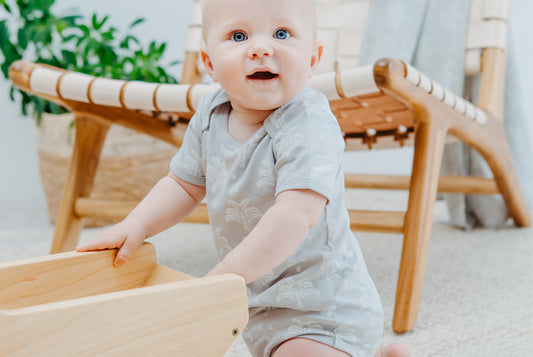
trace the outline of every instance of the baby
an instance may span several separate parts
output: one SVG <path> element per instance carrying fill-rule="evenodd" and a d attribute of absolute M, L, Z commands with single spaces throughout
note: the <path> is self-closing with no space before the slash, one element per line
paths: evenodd
<path fill-rule="evenodd" d="M 350 230 L 349 216 L 344 202 L 344 187 L 342 163 L 344 144 L 340 129 L 325 97 L 305 85 L 320 60 L 323 46 L 315 41 L 315 9 L 313 0 L 211 0 L 204 3 L 204 47 L 202 59 L 208 73 L 222 88 L 203 98 L 195 115 L 190 122 L 182 146 L 171 162 L 169 175 L 160 180 L 140 204 L 121 222 L 86 244 L 78 247 L 78 251 L 119 248 L 114 265 L 121 266 L 145 240 L 181 221 L 206 197 L 210 220 L 220 261 L 208 274 L 237 273 L 247 282 L 250 322 L 242 335 L 253 356 L 383 356 L 408 356 L 409 352 L 403 344 L 393 344 L 377 351 L 383 328 L 383 313 L 380 299 L 366 268 L 358 243 Z"/>

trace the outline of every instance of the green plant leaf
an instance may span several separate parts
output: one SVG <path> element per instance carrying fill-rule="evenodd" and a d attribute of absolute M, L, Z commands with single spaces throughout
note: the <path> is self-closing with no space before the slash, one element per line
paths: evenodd
<path fill-rule="evenodd" d="M 63 36 L 63 42 L 66 43 L 70 42 L 76 39 L 78 39 L 78 36 L 75 34 L 71 34 L 69 35 Z"/>
<path fill-rule="evenodd" d="M 144 22 L 146 20 L 143 18 L 138 18 L 132 22 L 129 26 L 129 30 L 130 29 Z"/>
<path fill-rule="evenodd" d="M 138 39 L 131 35 L 127 35 L 123 40 L 121 43 L 120 48 L 129 49 L 130 49 L 130 42 L 134 42 L 136 45 L 140 45 L 140 41 Z"/>
<path fill-rule="evenodd" d="M 21 111 L 24 116 L 27 116 L 28 114 L 28 104 L 31 103 L 30 96 L 23 92 L 19 90 L 19 94 L 20 92 L 22 97 L 21 100 Z M 38 123 L 39 125 L 39 122 Z"/>
<path fill-rule="evenodd" d="M 6 20 L 0 20 L 0 49 L 4 52 L 6 51 L 4 50 L 10 42 L 9 37 L 9 32 L 7 26 Z"/>
<path fill-rule="evenodd" d="M 0 66 L 0 68 L 5 78 L 7 79 L 9 78 L 8 76 L 9 68 L 10 64 L 6 62 L 3 62 Z"/>
<path fill-rule="evenodd" d="M 157 52 L 161 58 L 161 56 L 162 56 L 166 48 L 166 43 L 162 43 L 162 45 L 161 43 L 158 49 Z"/>
<path fill-rule="evenodd" d="M 64 23 L 67 27 L 75 27 L 78 20 L 83 19 L 84 18 L 80 15 L 67 15 L 69 16 L 64 16 L 59 18 L 60 21 Z"/>
<path fill-rule="evenodd" d="M 0 3 L 7 12 L 11 14 L 12 12 L 11 8 L 10 7 L 6 2 L 5 0 L 0 0 Z"/>
<path fill-rule="evenodd" d="M 14 94 L 16 90 L 16 89 L 12 84 L 10 87 L 10 91 L 9 93 L 11 101 L 15 102 L 15 98 Z"/>
<path fill-rule="evenodd" d="M 15 61 L 21 59 L 22 56 L 17 49 L 17 48 L 9 39 L 9 34 L 6 26 L 4 21 L 0 21 L 0 50 L 3 55 L 4 59 L 0 66 L 2 73 L 7 80 L 8 76 L 9 66 Z"/>
<path fill-rule="evenodd" d="M 22 28 L 18 30 L 17 35 L 18 45 L 24 50 L 27 48 L 28 44 L 28 39 L 26 35 L 26 32 L 24 28 Z"/>
<path fill-rule="evenodd" d="M 101 29 L 104 24 L 106 23 L 109 18 L 109 15 L 108 15 L 104 17 L 100 23 L 97 23 L 97 26 L 95 26 L 96 31 L 97 30 Z"/>
<path fill-rule="evenodd" d="M 61 50 L 61 53 L 64 61 L 65 61 L 69 64 L 75 65 L 73 66 L 76 67 L 77 61 L 77 56 L 75 52 L 68 50 Z"/>
<path fill-rule="evenodd" d="M 80 29 L 82 31 L 83 35 L 88 37 L 90 34 L 90 30 L 88 26 L 83 24 L 79 24 L 81 25 L 78 25 L 78 29 Z"/>
<path fill-rule="evenodd" d="M 91 20 L 92 28 L 96 29 L 98 25 L 97 15 L 95 12 L 92 16 Z"/>
<path fill-rule="evenodd" d="M 114 40 L 114 35 L 111 31 L 107 31 L 101 34 L 102 40 L 106 42 L 110 42 Z"/>
<path fill-rule="evenodd" d="M 44 12 L 49 12 L 49 10 L 53 4 L 54 4 L 55 0 L 35 0 L 36 7 Z"/>

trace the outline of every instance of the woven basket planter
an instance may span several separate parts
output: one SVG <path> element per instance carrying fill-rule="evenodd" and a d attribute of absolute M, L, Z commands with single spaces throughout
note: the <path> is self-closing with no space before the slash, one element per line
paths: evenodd
<path fill-rule="evenodd" d="M 97 199 L 128 201 L 140 201 L 160 178 L 168 173 L 170 160 L 178 148 L 164 142 L 119 126 L 112 126 L 107 136 L 97 172 L 91 197 Z M 72 151 L 72 145 L 75 135 L 75 129 L 69 128 L 73 118 L 73 114 L 51 115 L 45 115 L 40 126 L 36 128 L 37 132 L 37 145 L 41 178 L 46 199 L 49 218 L 51 222 L 55 223 L 67 174 Z M 101 226 L 117 222 L 109 219 L 87 218 L 84 222 L 84 226 L 89 227 Z"/>

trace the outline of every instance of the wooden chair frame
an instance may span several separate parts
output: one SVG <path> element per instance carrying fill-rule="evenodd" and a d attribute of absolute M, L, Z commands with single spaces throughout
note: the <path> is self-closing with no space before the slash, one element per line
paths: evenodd
<path fill-rule="evenodd" d="M 516 225 L 522 227 L 531 225 L 530 212 L 521 191 L 512 163 L 504 132 L 502 116 L 506 51 L 501 48 L 486 48 L 482 50 L 481 73 L 481 86 L 477 107 L 454 95 L 409 65 L 393 59 L 380 59 L 372 66 L 317 75 L 311 79 L 310 86 L 322 91 L 326 94 L 346 136 L 348 149 L 354 141 L 370 147 L 382 133 L 401 143 L 414 138 L 414 157 L 411 177 L 360 175 L 347 174 L 345 180 L 347 188 L 372 188 L 410 190 L 407 212 L 356 211 L 350 209 L 351 229 L 358 231 L 401 233 L 404 237 L 393 324 L 394 331 L 401 333 L 411 330 L 415 323 L 419 308 L 432 223 L 434 203 L 438 192 L 477 194 L 501 194 Z M 75 114 L 76 128 L 75 146 L 61 204 L 52 246 L 52 253 L 70 250 L 75 247 L 85 216 L 124 218 L 137 202 L 93 201 L 90 196 L 103 142 L 110 125 L 117 124 L 148 134 L 177 146 L 181 144 L 188 119 L 193 115 L 199 97 L 214 88 L 200 83 L 201 75 L 197 68 L 198 52 L 187 52 L 183 80 L 180 85 L 150 85 L 150 91 L 134 91 L 139 85 L 138 81 L 120 83 L 120 96 L 113 105 L 99 103 L 95 100 L 94 85 L 99 79 L 92 78 L 86 79 L 87 95 L 81 99 L 63 88 L 62 82 L 75 77 L 73 73 L 36 64 L 17 62 L 10 68 L 10 78 L 20 89 L 65 106 Z M 494 175 L 494 179 L 475 177 L 439 177 L 444 146 L 448 133 L 477 150 L 487 162 Z M 354 125 L 353 116 L 354 106 L 361 110 L 369 107 L 390 108 L 391 125 L 376 131 Z M 200 206 L 187 218 L 188 222 L 207 222 L 206 206 Z M 161 94 L 167 90 L 182 94 L 178 103 L 168 104 Z M 53 79 L 53 87 L 47 88 L 32 85 L 33 76 L 47 82 Z M 403 130 L 398 131 L 398 122 Z"/>

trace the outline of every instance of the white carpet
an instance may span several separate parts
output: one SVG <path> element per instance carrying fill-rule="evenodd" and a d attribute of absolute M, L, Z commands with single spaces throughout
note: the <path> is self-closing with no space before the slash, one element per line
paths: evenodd
<path fill-rule="evenodd" d="M 384 345 L 395 341 L 404 341 L 418 357 L 440 356 L 469 356 L 532 356 L 533 350 L 533 230 L 508 227 L 498 230 L 477 230 L 466 232 L 452 228 L 441 220 L 446 218 L 445 208 L 439 203 L 436 209 L 426 273 L 422 302 L 417 323 L 413 331 L 403 335 L 397 335 L 392 332 L 391 325 L 401 244 L 401 235 L 357 234 L 370 271 L 381 294 L 385 315 Z M 212 246 L 210 228 L 204 225 L 182 224 L 152 239 L 160 263 L 196 276 L 201 276 L 215 264 L 215 254 Z M 10 260 L 47 254 L 51 242 L 52 226 L 37 229 L 24 227 L 0 228 L 0 261 Z M 239 340 L 228 353 L 227 357 L 249 357 L 248 351 Z M 88 229 L 83 231 L 82 241 L 94 236 L 102 229 Z M 387 194 L 387 201 L 399 202 L 398 196 Z M 364 201 L 368 208 L 369 198 L 365 197 Z M 371 199 L 370 203 L 383 201 Z"/>

